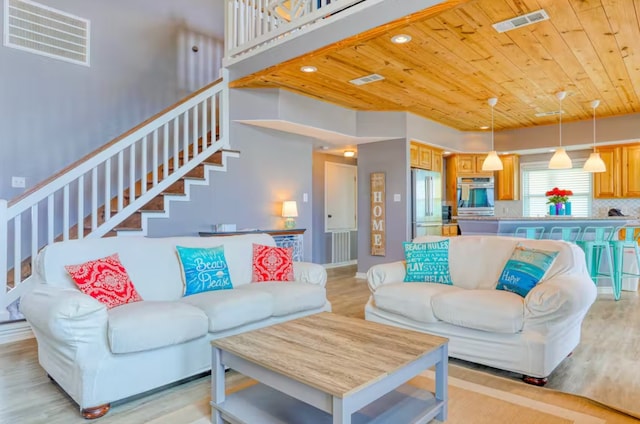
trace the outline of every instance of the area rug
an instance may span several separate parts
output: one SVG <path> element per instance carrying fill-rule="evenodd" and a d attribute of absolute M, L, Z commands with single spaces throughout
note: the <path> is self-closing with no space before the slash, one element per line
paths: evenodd
<path fill-rule="evenodd" d="M 450 365 L 449 388 L 449 416 L 446 423 L 483 424 L 516 423 L 521 424 L 576 424 L 637 423 L 636 419 L 581 397 L 528 386 L 483 373 Z M 210 422 L 210 398 L 206 396 L 185 407 L 150 422 L 152 424 L 205 424 Z M 432 391 L 434 384 L 434 371 L 427 371 L 410 381 L 410 385 Z M 246 388 L 254 383 L 248 379 L 240 378 L 235 380 L 230 392 Z M 473 380 L 484 381 L 482 385 Z"/>

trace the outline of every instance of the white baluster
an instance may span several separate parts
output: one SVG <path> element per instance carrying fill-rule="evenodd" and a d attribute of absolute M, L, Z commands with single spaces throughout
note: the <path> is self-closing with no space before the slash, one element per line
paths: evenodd
<path fill-rule="evenodd" d="M 84 179 L 84 175 L 80 175 L 78 179 L 78 190 L 77 194 L 78 198 L 77 203 L 78 201 L 77 207 L 78 205 L 77 222 L 76 226 L 77 230 L 77 239 L 81 239 L 84 238 Z"/>
<path fill-rule="evenodd" d="M 188 122 L 189 116 L 189 108 L 184 112 L 183 119 L 183 165 L 187 163 L 188 161 L 189 139 L 189 126 Z"/>
<path fill-rule="evenodd" d="M 8 202 L 4 199 L 0 199 L 0 280 L 3 287 L 0 286 L 0 300 L 4 306 L 3 297 L 7 291 L 7 280 L 6 282 L 8 263 L 8 219 L 7 206 Z"/>
<path fill-rule="evenodd" d="M 14 217 L 14 268 L 13 272 L 14 276 L 14 287 L 18 285 L 22 281 L 21 276 L 21 269 L 22 247 L 22 233 L 21 218 L 21 214 L 19 214 Z"/>
<path fill-rule="evenodd" d="M 199 150 L 198 149 L 198 105 L 196 104 L 193 109 L 193 117 L 192 121 L 193 129 L 192 139 L 193 147 L 193 155 L 194 157 L 198 155 Z"/>
<path fill-rule="evenodd" d="M 169 175 L 169 124 L 168 122 L 163 125 L 163 179 L 166 179 Z"/>
<path fill-rule="evenodd" d="M 54 243 L 54 195 L 52 192 L 47 198 L 47 238 L 48 244 Z"/>
<path fill-rule="evenodd" d="M 141 150 L 142 160 L 140 176 L 141 186 L 141 195 L 146 193 L 147 189 L 147 179 L 148 169 L 147 165 L 148 145 L 147 141 L 148 139 L 148 134 L 142 138 L 142 146 Z M 132 188 L 135 190 L 135 187 Z"/>
<path fill-rule="evenodd" d="M 211 98 L 211 134 L 212 144 L 214 144 L 217 140 L 217 108 L 216 101 L 217 97 L 215 93 Z"/>
<path fill-rule="evenodd" d="M 91 179 L 91 230 L 94 231 L 97 229 L 98 225 L 98 168 L 94 167 L 92 170 Z"/>
<path fill-rule="evenodd" d="M 31 215 L 31 269 L 33 275 L 35 268 L 35 261 L 38 251 L 39 245 L 38 241 L 39 237 L 38 206 L 40 205 L 37 203 L 30 207 Z"/>
<path fill-rule="evenodd" d="M 69 188 L 68 184 L 63 187 L 63 240 L 65 241 L 69 240 L 69 231 L 70 209 Z"/>
<path fill-rule="evenodd" d="M 111 215 L 111 158 L 108 158 L 105 162 L 105 198 L 104 202 L 105 206 L 105 222 L 110 219 Z"/>
<path fill-rule="evenodd" d="M 129 200 L 128 205 L 134 202 L 135 198 L 136 170 L 136 151 L 135 147 L 136 143 L 132 143 L 130 147 L 129 172 Z M 144 155 L 144 152 L 141 153 Z"/>
<path fill-rule="evenodd" d="M 179 118 L 177 117 L 173 119 L 173 154 L 174 168 L 173 172 L 176 172 L 179 168 Z"/>
<path fill-rule="evenodd" d="M 156 128 L 153 132 L 152 147 L 152 166 L 153 188 L 158 184 L 158 166 L 159 168 L 158 159 L 158 131 Z M 146 175 L 143 175 L 142 178 L 146 183 Z"/>
<path fill-rule="evenodd" d="M 205 99 L 202 103 L 202 128 L 203 150 L 204 150 L 209 146 L 208 137 L 208 120 L 207 99 Z"/>
<path fill-rule="evenodd" d="M 118 214 L 123 209 L 124 201 L 124 158 L 123 152 L 121 149 L 118 153 L 118 159 L 117 182 L 117 191 L 118 195 L 117 210 Z M 136 187 L 130 188 L 129 193 L 130 197 L 134 192 Z"/>

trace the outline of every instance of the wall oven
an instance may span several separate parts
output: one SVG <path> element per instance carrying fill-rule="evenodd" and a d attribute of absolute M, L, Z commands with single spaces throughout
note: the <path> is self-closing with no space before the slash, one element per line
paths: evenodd
<path fill-rule="evenodd" d="M 457 182 L 457 212 L 459 216 L 493 216 L 495 211 L 494 200 L 494 177 L 458 177 Z"/>

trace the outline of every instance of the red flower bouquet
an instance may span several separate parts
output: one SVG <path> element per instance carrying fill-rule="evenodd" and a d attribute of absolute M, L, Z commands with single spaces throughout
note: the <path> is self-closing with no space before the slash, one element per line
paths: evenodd
<path fill-rule="evenodd" d="M 550 196 L 547 203 L 550 204 L 566 203 L 571 195 L 574 193 L 570 190 L 562 190 L 555 186 L 553 189 L 545 193 L 546 196 Z"/>

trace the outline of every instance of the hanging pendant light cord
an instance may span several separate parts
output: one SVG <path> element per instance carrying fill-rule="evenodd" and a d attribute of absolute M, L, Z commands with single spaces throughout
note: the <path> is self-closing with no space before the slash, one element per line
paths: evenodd
<path fill-rule="evenodd" d="M 562 147 L 562 116 L 563 112 L 562 107 L 562 95 L 559 100 L 560 100 L 560 106 L 559 115 L 560 113 L 559 120 L 559 143 L 561 149 Z"/>
<path fill-rule="evenodd" d="M 491 123 L 492 133 L 492 137 L 491 142 L 492 140 L 491 149 L 492 151 L 496 150 L 494 148 L 494 107 L 492 104 L 491 109 Z"/>
<path fill-rule="evenodd" d="M 593 108 L 593 151 L 595 154 L 596 150 L 596 123 L 595 119 L 596 113 L 596 107 L 598 107 L 594 105 Z"/>

